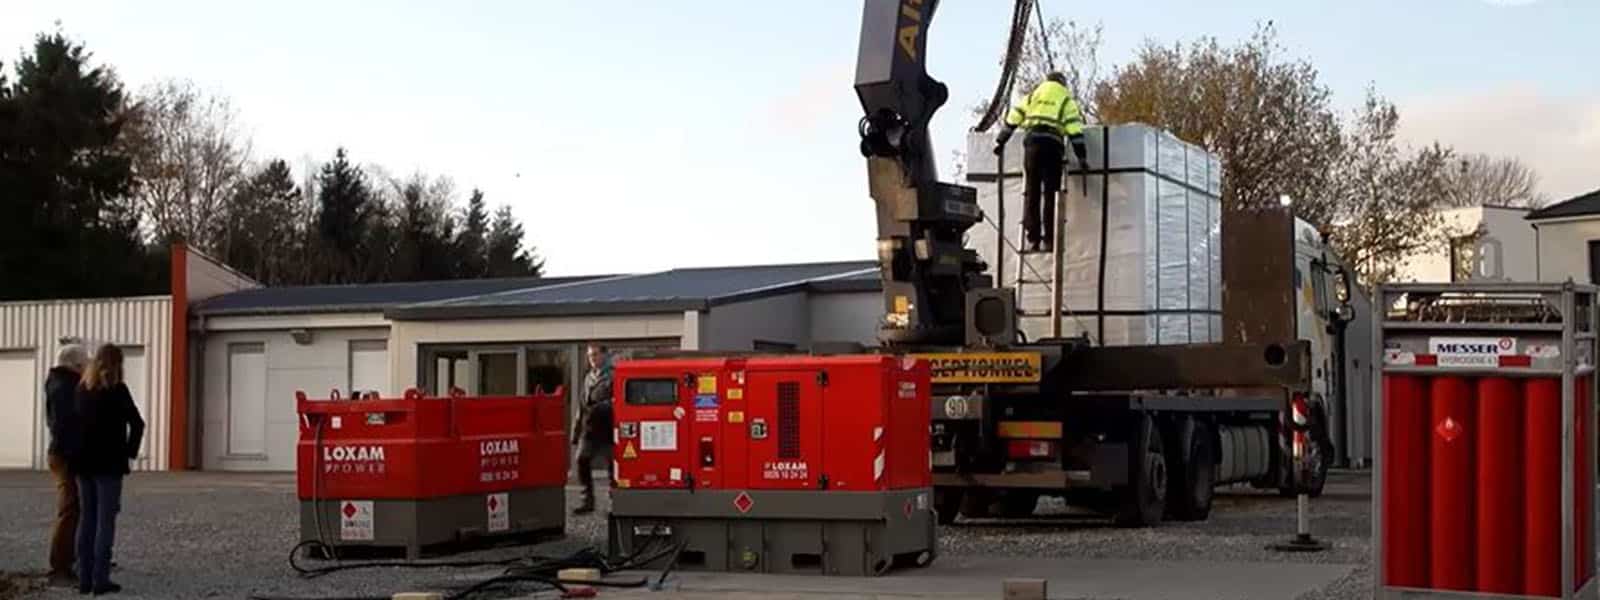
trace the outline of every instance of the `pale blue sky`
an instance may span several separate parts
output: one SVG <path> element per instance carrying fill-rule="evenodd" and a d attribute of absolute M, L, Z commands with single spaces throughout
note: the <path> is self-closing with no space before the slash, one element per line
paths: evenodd
<path fill-rule="evenodd" d="M 491 203 L 511 203 L 554 274 L 635 271 L 685 266 L 866 258 L 873 256 L 873 214 L 855 132 L 859 111 L 851 88 L 860 16 L 859 1 L 773 2 L 324 2 L 8 1 L 0 19 L 0 59 L 9 64 L 34 35 L 56 22 L 136 87 L 163 77 L 185 77 L 232 98 L 251 132 L 256 155 L 322 160 L 343 144 L 357 161 L 451 176 L 460 188 L 482 187 Z M 1210 34 L 1231 42 L 1249 34 L 1258 20 L 1273 19 L 1291 53 L 1313 60 L 1343 106 L 1355 106 L 1368 82 L 1401 104 L 1408 137 L 1521 156 L 1542 172 L 1546 191 L 1560 198 L 1600 186 L 1593 164 L 1600 151 L 1599 1 L 1577 0 L 1238 1 L 1042 2 L 1046 14 L 1105 24 L 1105 60 L 1121 64 L 1146 37 L 1170 43 Z M 970 120 L 963 107 L 991 92 L 1011 3 L 998 0 L 945 0 L 930 32 L 929 69 L 952 88 L 953 99 L 934 124 L 940 157 L 962 148 Z"/>

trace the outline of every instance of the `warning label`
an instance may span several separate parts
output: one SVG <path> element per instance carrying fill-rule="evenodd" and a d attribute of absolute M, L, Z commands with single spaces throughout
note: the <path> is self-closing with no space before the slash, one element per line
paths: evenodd
<path fill-rule="evenodd" d="M 372 501 L 348 501 L 341 502 L 340 513 L 340 539 L 351 541 L 374 541 L 373 505 Z"/>
<path fill-rule="evenodd" d="M 673 421 L 646 421 L 641 424 L 641 439 L 639 449 L 645 451 L 675 451 L 677 447 L 677 423 Z"/>
<path fill-rule="evenodd" d="M 504 493 L 488 494 L 486 499 L 487 529 L 491 532 L 501 532 L 509 529 L 509 519 L 508 494 Z"/>
<path fill-rule="evenodd" d="M 1037 383 L 1041 377 L 1041 357 L 1038 353 L 1014 352 L 1010 353 L 955 353 L 921 354 L 914 356 L 928 361 L 931 369 L 931 382 L 936 383 Z"/>

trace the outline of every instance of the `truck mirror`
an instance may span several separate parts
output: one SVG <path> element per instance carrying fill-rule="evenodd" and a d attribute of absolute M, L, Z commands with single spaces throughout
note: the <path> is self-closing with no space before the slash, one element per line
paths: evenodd
<path fill-rule="evenodd" d="M 1347 304 L 1350 300 L 1350 285 L 1348 272 L 1341 267 L 1337 272 L 1338 277 L 1335 281 L 1335 295 L 1336 301 L 1342 305 Z"/>

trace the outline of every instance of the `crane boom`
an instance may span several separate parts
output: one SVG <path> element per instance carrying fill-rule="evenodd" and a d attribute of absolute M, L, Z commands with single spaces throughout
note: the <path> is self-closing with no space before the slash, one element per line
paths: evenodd
<path fill-rule="evenodd" d="M 978 253 L 964 247 L 963 233 L 981 219 L 974 188 L 939 182 L 928 126 L 933 115 L 948 99 L 948 87 L 928 75 L 925 68 L 927 32 L 939 0 L 865 0 L 856 74 L 855 89 L 865 114 L 859 124 L 861 151 L 868 162 L 869 190 L 877 209 L 878 250 L 886 313 L 878 334 L 881 342 L 890 346 L 961 344 L 964 335 L 966 291 L 989 285 Z"/>

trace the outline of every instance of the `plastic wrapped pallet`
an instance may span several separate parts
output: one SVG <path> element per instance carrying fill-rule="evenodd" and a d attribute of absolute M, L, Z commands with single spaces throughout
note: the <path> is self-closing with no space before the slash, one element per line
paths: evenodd
<path fill-rule="evenodd" d="M 1069 336 L 1085 334 L 1098 345 L 1125 345 L 1204 343 L 1221 340 L 1220 297 L 1220 164 L 1215 157 L 1160 130 L 1140 124 L 1087 128 L 1088 173 L 1082 173 L 1070 163 L 1061 206 L 1057 213 L 1062 241 L 1062 333 Z M 1028 313 L 1048 313 L 1050 299 L 1051 255 L 1038 253 L 1020 255 L 1015 251 L 1022 243 L 1023 172 L 1023 134 L 1017 134 L 1006 146 L 1003 176 L 993 149 L 993 134 L 970 134 L 965 184 L 977 188 L 980 207 L 991 222 L 999 216 L 996 178 L 1004 188 L 1006 240 L 1004 271 L 995 278 L 1018 291 L 1019 308 Z M 968 243 L 993 267 L 996 263 L 997 232 L 992 222 L 969 229 Z M 1050 335 L 1049 317 L 1023 317 L 1021 327 L 1031 340 Z"/>

